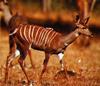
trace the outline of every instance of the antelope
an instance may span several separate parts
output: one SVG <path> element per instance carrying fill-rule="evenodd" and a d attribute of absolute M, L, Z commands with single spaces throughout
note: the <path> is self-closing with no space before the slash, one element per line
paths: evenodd
<path fill-rule="evenodd" d="M 9 33 L 12 33 L 12 29 L 13 30 L 17 27 L 18 27 L 19 24 L 28 24 L 27 20 L 24 16 L 20 15 L 17 13 L 14 15 L 12 13 L 11 8 L 10 10 L 8 1 L 4 0 L 3 0 L 1 1 L 0 2 L 0 10 L 3 14 L 4 20 L 8 28 Z M 11 57 L 10 56 L 12 57 L 16 57 L 20 55 L 20 53 L 17 48 L 12 47 L 15 46 L 14 42 L 15 42 L 12 36 L 9 35 L 9 51 L 10 49 L 9 54 L 7 57 Z M 34 68 L 33 62 L 32 61 L 32 57 L 30 49 L 28 52 L 30 59 L 32 67 Z M 7 73 L 8 70 L 6 66 L 5 77 L 5 82 L 6 80 L 7 75 L 8 77 L 8 71 Z M 7 58 L 6 65 L 7 67 L 8 65 L 8 60 Z M 13 59 L 15 58 L 11 58 Z"/>
<path fill-rule="evenodd" d="M 62 59 L 63 58 L 65 49 L 72 43 L 82 34 L 87 36 L 91 36 L 92 35 L 87 26 L 88 25 L 86 25 L 89 19 L 89 17 L 84 19 L 83 21 L 85 22 L 81 23 L 80 22 L 80 17 L 78 16 L 76 16 L 76 20 L 75 22 L 76 26 L 75 30 L 70 33 L 71 34 L 66 35 L 60 34 L 62 33 L 57 32 L 52 29 L 45 29 L 45 27 L 34 25 L 25 24 L 21 24 L 16 28 L 12 31 L 13 32 L 9 34 L 12 38 L 13 36 L 15 46 L 12 47 L 16 49 L 17 46 L 17 48 L 20 52 L 20 57 L 18 61 L 22 70 L 24 73 L 27 79 L 28 83 L 30 82 L 29 77 L 28 77 L 26 72 L 23 66 L 23 62 L 25 59 L 28 53 L 28 52 L 31 48 L 34 49 L 42 51 L 46 52 L 45 53 L 45 58 L 43 63 L 43 67 L 40 77 L 42 78 L 43 75 L 46 70 L 47 66 L 50 56 L 50 55 L 54 54 L 58 55 L 59 60 L 61 65 L 61 70 L 64 70 L 64 65 Z M 8 66 L 10 63 L 12 58 L 11 56 L 6 59 L 10 59 L 8 61 Z"/>

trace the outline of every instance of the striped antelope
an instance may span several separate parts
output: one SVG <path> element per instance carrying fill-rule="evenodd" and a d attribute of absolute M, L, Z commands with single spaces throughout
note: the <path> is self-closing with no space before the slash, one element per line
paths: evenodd
<path fill-rule="evenodd" d="M 84 21 L 85 22 L 81 24 L 80 21 L 80 19 L 78 15 L 76 18 L 76 29 L 70 33 L 71 34 L 65 35 L 65 36 L 60 33 L 57 32 L 52 29 L 46 29 L 43 27 L 38 26 L 34 25 L 24 24 L 20 24 L 19 27 L 18 27 L 11 33 L 9 35 L 14 38 L 15 44 L 14 48 L 15 47 L 17 47 L 17 48 L 20 52 L 20 57 L 18 61 L 26 77 L 28 82 L 29 82 L 29 77 L 28 77 L 26 72 L 23 66 L 23 62 L 26 57 L 28 52 L 31 48 L 34 49 L 40 50 L 45 52 L 45 58 L 43 64 L 43 68 L 40 76 L 41 78 L 44 73 L 47 67 L 48 62 L 50 57 L 50 55 L 55 54 L 57 54 L 59 58 L 61 66 L 62 71 L 64 68 L 63 64 L 62 59 L 63 58 L 65 49 L 74 41 L 81 35 L 79 34 L 85 34 L 83 35 L 91 36 L 91 33 L 87 27 L 87 25 L 86 25 L 89 19 L 90 18 L 85 18 Z M 10 60 L 13 58 L 9 57 L 8 60 L 9 58 L 8 62 L 9 61 L 8 63 L 10 64 Z"/>

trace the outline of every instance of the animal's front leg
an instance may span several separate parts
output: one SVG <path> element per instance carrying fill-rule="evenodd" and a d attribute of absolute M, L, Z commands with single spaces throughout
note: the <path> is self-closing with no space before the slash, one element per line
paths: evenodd
<path fill-rule="evenodd" d="M 32 60 L 32 54 L 30 49 L 29 48 L 28 53 L 30 60 L 33 70 L 35 67 Z"/>
<path fill-rule="evenodd" d="M 64 56 L 64 54 L 63 53 L 59 53 L 58 56 L 58 57 L 60 61 L 61 69 L 57 71 L 55 77 L 60 76 L 58 75 L 62 76 L 63 74 L 67 79 L 66 72 L 66 71 L 64 67 L 63 60 L 62 60 Z"/>
<path fill-rule="evenodd" d="M 64 55 L 63 53 L 60 53 L 59 52 L 58 57 L 60 61 L 61 66 L 61 70 L 64 70 L 64 65 L 62 60 Z"/>

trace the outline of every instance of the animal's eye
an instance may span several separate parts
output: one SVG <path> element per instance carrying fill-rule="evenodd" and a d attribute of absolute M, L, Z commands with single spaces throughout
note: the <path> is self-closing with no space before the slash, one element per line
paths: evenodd
<path fill-rule="evenodd" d="M 75 26 L 75 28 L 78 28 L 78 26 Z"/>

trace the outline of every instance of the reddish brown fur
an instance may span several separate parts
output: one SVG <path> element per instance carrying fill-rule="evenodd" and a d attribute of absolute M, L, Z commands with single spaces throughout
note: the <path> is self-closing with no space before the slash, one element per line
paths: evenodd
<path fill-rule="evenodd" d="M 23 66 L 23 61 L 26 57 L 30 47 L 34 49 L 42 50 L 45 51 L 45 59 L 43 64 L 44 66 L 40 77 L 42 77 L 42 76 L 46 69 L 49 58 L 49 57 L 51 54 L 55 54 L 64 53 L 65 48 L 74 41 L 75 41 L 77 37 L 81 34 L 87 35 L 91 35 L 91 34 L 86 26 L 86 24 L 88 20 L 88 17 L 84 22 L 84 24 L 82 25 L 80 25 L 76 23 L 76 25 L 78 25 L 76 30 L 69 34 L 65 36 L 64 36 L 61 34 L 57 32 L 56 32 L 52 29 L 46 29 L 43 27 L 33 25 L 23 24 L 22 23 L 19 27 L 15 28 L 19 30 L 14 34 L 10 36 L 13 36 L 15 38 L 17 47 L 20 52 L 21 55 L 19 59 L 19 63 L 24 73 L 25 74 L 28 81 L 29 83 L 29 79 Z M 34 31 L 33 33 L 34 33 L 32 37 L 32 33 L 32 32 L 29 33 L 30 30 Z M 39 40 L 41 39 L 41 41 L 40 41 L 37 44 L 38 39 Z M 29 38 L 30 34 L 32 39 L 29 39 Z M 62 58 L 60 61 L 62 65 Z M 42 35 L 43 35 L 42 40 L 41 37 Z M 25 31 L 25 27 L 27 27 L 26 29 Z M 51 32 L 49 35 L 50 30 Z M 29 27 L 32 26 L 32 28 Z M 40 35 L 41 33 L 41 36 L 38 35 Z M 21 35 L 22 33 L 22 37 Z M 44 44 L 45 42 L 45 46 Z M 48 35 L 50 36 L 47 36 Z M 32 41 L 29 41 L 30 40 Z"/>

